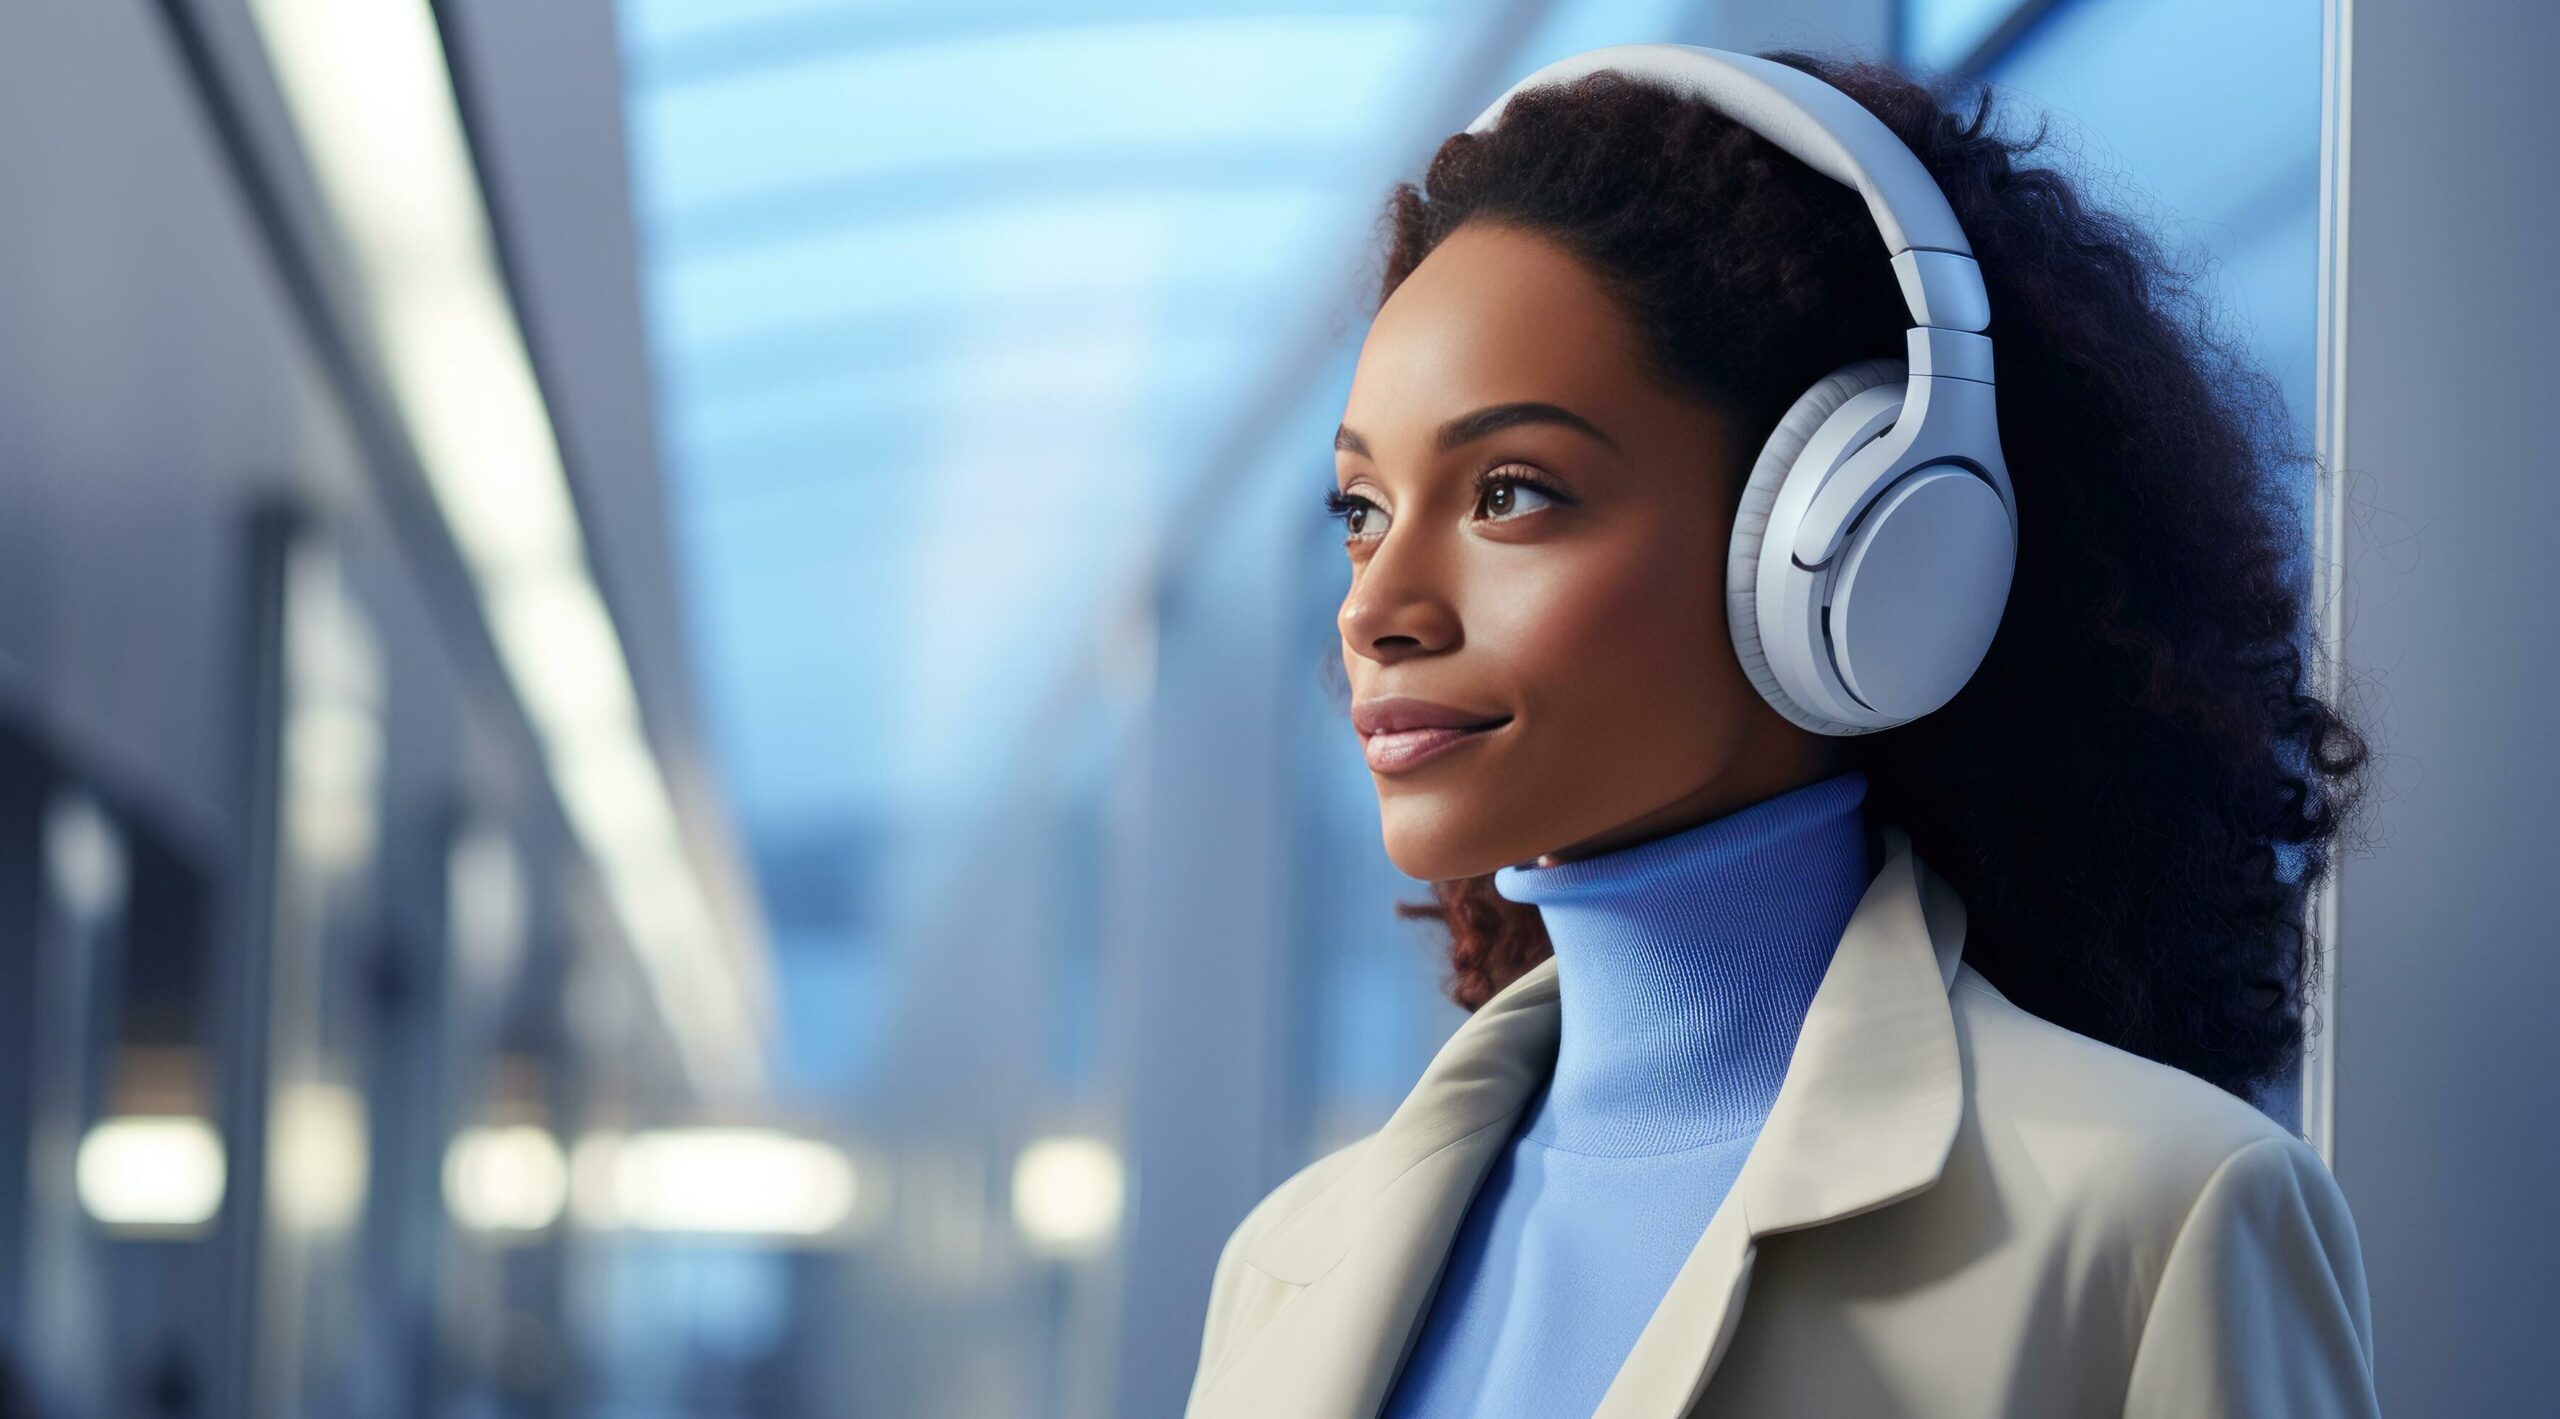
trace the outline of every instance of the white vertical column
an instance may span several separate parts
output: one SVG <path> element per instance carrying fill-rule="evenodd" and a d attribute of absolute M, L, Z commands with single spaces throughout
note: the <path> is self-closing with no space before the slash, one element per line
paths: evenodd
<path fill-rule="evenodd" d="M 2333 259 L 2344 272 L 2324 433 L 2339 483 L 2339 626 L 2348 699 L 2379 744 L 2367 852 L 2346 856 L 2337 879 L 2332 1114 L 2335 1167 L 2358 1219 L 2374 1302 L 2377 1366 L 2386 1413 L 2523 1414 L 2548 1407 L 2546 1333 L 2560 1238 L 2548 1215 L 2560 1178 L 2560 1086 L 2550 1014 L 2560 990 L 2560 934 L 2553 915 L 2551 816 L 2560 788 L 2549 706 L 2560 700 L 2560 593 L 2547 544 L 2560 527 L 2560 475 L 2549 408 L 2560 383 L 2560 280 L 2550 242 L 2560 223 L 2560 190 L 2547 178 L 2560 101 L 2547 69 L 2560 44 L 2560 8 L 2485 0 L 2335 0 L 2342 49 L 2341 200 Z"/>

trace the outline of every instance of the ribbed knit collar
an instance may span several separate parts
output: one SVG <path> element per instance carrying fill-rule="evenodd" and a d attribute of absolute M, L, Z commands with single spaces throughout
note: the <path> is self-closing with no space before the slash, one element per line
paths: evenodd
<path fill-rule="evenodd" d="M 1798 1030 L 1850 916 L 1872 880 L 1861 812 L 1868 781 L 1853 769 L 1751 804 L 1695 827 L 1603 854 L 1550 866 L 1518 865 L 1498 869 L 1493 886 L 1506 900 L 1537 905 L 1555 952 L 1561 1016 L 1556 1067 L 1520 1131 L 1556 1150 L 1607 1156 L 1649 1156 L 1698 1148 L 1757 1130 L 1784 1079 Z"/>

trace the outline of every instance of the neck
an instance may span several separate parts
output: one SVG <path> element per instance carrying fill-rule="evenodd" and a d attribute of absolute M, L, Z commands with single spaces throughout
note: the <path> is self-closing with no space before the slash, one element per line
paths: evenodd
<path fill-rule="evenodd" d="M 1561 1013 L 1557 1065 L 1523 1132 L 1557 1149 L 1613 1156 L 1651 1155 L 1704 1146 L 1755 1130 L 1782 1082 L 1798 1030 L 1844 928 L 1872 877 L 1861 811 L 1867 780 L 1854 769 L 1765 799 L 1694 827 L 1587 858 L 1499 869 L 1494 886 L 1502 897 L 1538 906 L 1556 957 Z"/>

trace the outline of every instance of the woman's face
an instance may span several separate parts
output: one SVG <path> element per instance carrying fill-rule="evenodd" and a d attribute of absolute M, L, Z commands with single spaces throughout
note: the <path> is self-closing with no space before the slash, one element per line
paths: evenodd
<path fill-rule="evenodd" d="M 1722 593 L 1738 435 L 1720 411 L 1663 387 L 1639 369 L 1635 330 L 1589 272 L 1559 245 L 1516 228 L 1468 223 L 1436 248 L 1388 298 L 1366 337 L 1337 439 L 1337 480 L 1353 576 L 1338 618 L 1355 717 L 1380 800 L 1386 851 L 1402 873 L 1429 881 L 1476 875 L 1531 859 L 1587 856 L 1689 826 L 1835 771 L 1837 745 L 1787 723 L 1750 686 L 1730 643 Z"/>

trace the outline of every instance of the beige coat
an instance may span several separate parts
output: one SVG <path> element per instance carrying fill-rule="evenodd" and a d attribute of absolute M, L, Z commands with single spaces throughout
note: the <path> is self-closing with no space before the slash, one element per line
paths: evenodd
<path fill-rule="evenodd" d="M 2050 1024 L 2014 1006 L 1960 959 L 1963 902 L 1888 825 L 1885 863 L 1856 909 L 1805 1020 L 1782 1090 L 1739 1176 L 1599 1403 L 1597 1419 L 1677 1419 L 1681 1416 L 2287 1416 L 2374 1415 L 2369 1307 L 2357 1236 L 2344 1200 L 2316 1152 L 2251 1106 L 2193 1077 Z M 1447 1253 L 1472 1196 L 1555 1059 L 1558 983 L 1551 960 L 1512 983 L 1460 1025 L 1383 1128 L 1309 1165 L 1272 1191 L 1235 1228 L 1216 1265 L 1188 1419 L 1368 1419 L 1379 1411 L 1427 1312 Z"/>

